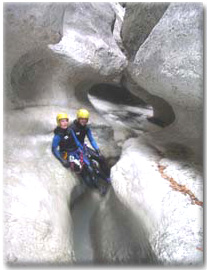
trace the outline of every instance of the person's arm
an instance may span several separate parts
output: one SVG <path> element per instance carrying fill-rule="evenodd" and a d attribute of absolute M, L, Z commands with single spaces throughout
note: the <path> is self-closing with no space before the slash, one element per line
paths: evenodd
<path fill-rule="evenodd" d="M 59 135 L 55 135 L 53 139 L 52 146 L 52 152 L 57 159 L 61 161 L 62 161 L 62 158 L 58 149 L 59 144 L 61 140 L 61 137 Z"/>
<path fill-rule="evenodd" d="M 76 134 L 75 136 L 75 132 L 71 129 L 70 129 L 73 139 L 74 139 L 77 146 L 79 148 L 82 150 L 83 150 L 83 147 L 79 140 L 78 141 Z"/>
<path fill-rule="evenodd" d="M 59 144 L 61 140 L 61 137 L 59 135 L 55 135 L 53 139 L 52 146 L 52 152 L 57 159 L 61 162 L 64 167 L 68 168 L 70 167 L 70 163 L 66 160 L 64 160 L 61 156 L 60 151 L 58 149 Z"/>
<path fill-rule="evenodd" d="M 95 140 L 92 135 L 92 133 L 89 127 L 87 131 L 87 136 L 93 148 L 97 151 L 99 150 L 99 148 Z"/>

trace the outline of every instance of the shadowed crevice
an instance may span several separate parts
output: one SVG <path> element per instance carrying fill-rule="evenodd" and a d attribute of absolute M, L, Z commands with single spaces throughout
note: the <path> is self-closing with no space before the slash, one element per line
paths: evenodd
<path fill-rule="evenodd" d="M 143 100 L 137 97 L 132 94 L 124 87 L 107 83 L 103 83 L 101 84 L 97 84 L 92 87 L 91 88 L 88 92 L 89 94 L 98 98 L 99 99 L 108 101 L 115 104 L 120 104 L 136 106 L 143 106 L 147 105 Z"/>

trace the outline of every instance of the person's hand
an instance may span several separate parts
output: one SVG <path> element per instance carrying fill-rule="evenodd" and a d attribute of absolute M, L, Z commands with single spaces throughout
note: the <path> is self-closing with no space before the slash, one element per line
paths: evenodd
<path fill-rule="evenodd" d="M 96 151 L 97 155 L 101 156 L 101 154 L 100 149 L 97 149 Z"/>
<path fill-rule="evenodd" d="M 70 167 L 70 163 L 66 160 L 62 159 L 64 160 L 61 161 L 63 165 L 65 168 L 69 168 Z"/>

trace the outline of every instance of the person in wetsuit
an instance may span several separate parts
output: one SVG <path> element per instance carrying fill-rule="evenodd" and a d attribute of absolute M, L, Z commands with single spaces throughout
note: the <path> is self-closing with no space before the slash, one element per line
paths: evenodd
<path fill-rule="evenodd" d="M 82 145 L 79 141 L 70 127 L 68 126 L 69 122 L 69 116 L 65 113 L 59 113 L 56 118 L 57 126 L 54 131 L 54 135 L 52 143 L 52 152 L 56 158 L 60 161 L 63 166 L 67 168 L 71 168 L 75 172 L 80 174 L 80 176 L 87 186 L 92 187 L 99 189 L 98 183 L 96 178 L 94 177 L 93 170 L 90 166 L 90 162 L 84 154 Z M 92 136 L 89 135 L 89 139 L 92 145 L 98 148 L 96 143 Z M 83 162 L 87 165 L 84 170 L 81 163 L 81 157 Z M 105 194 L 106 190 L 101 189 L 101 194 Z"/>
<path fill-rule="evenodd" d="M 99 163 L 102 174 L 102 176 L 106 182 L 110 183 L 111 182 L 110 175 L 110 170 L 106 163 L 105 159 L 101 153 L 99 148 L 94 138 L 93 137 L 91 130 L 87 124 L 89 119 L 89 114 L 88 110 L 84 109 L 79 109 L 77 112 L 77 119 L 69 126 L 72 131 L 73 138 L 78 140 L 78 144 L 79 148 L 83 150 L 83 152 L 85 152 L 89 153 L 91 157 Z M 94 150 L 88 147 L 84 144 L 85 138 L 87 136 Z"/>
<path fill-rule="evenodd" d="M 68 128 L 69 120 L 68 115 L 65 113 L 59 113 L 56 118 L 57 124 L 57 126 L 54 131 L 54 136 L 52 144 L 52 152 L 57 159 L 61 162 L 64 167 L 68 168 L 70 167 L 76 171 L 80 170 L 80 161 L 79 163 L 80 155 L 80 150 L 77 145 L 79 143 L 76 138 L 75 139 L 71 133 L 69 126 Z"/>

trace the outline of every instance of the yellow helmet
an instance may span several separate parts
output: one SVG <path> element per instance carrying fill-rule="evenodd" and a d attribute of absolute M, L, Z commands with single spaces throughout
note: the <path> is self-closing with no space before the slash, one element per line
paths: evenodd
<path fill-rule="evenodd" d="M 67 114 L 65 113 L 59 113 L 56 118 L 57 124 L 59 127 L 60 125 L 60 120 L 63 119 L 68 119 L 69 121 L 69 118 Z"/>
<path fill-rule="evenodd" d="M 77 113 L 77 118 L 79 119 L 80 118 L 84 118 L 89 119 L 89 112 L 85 109 L 79 109 Z"/>

